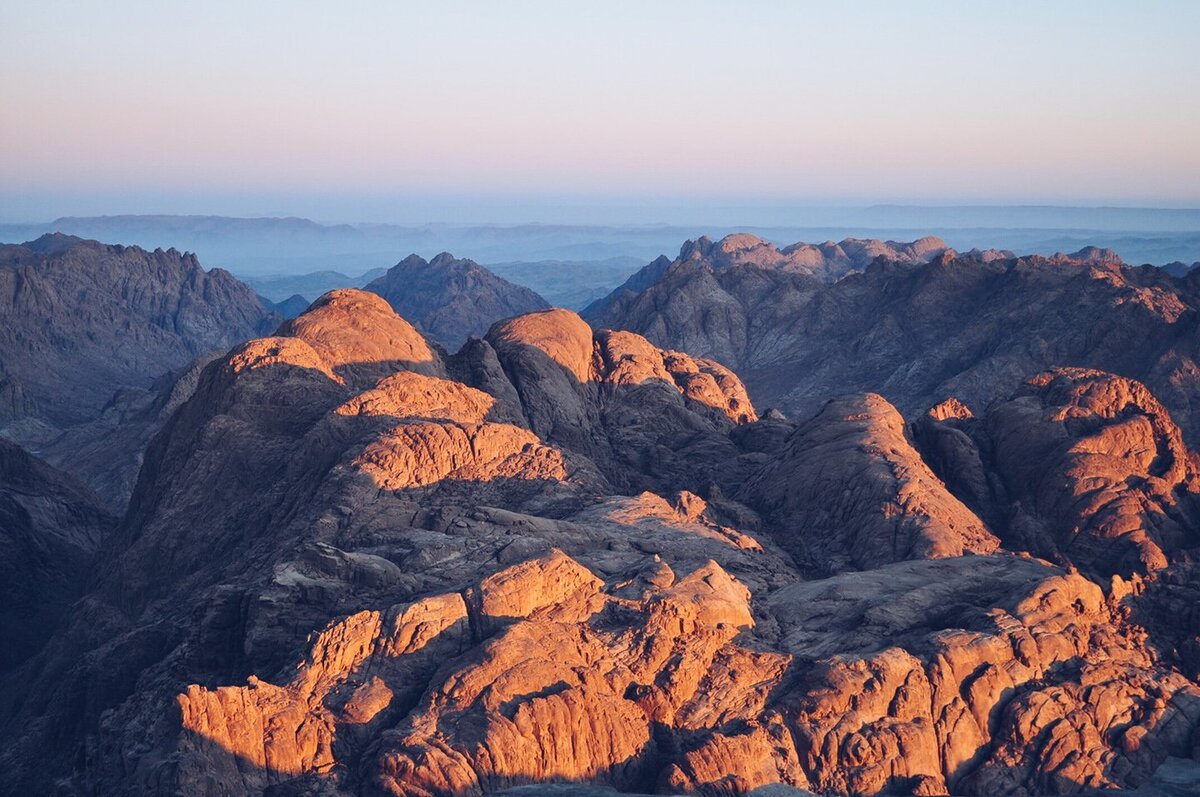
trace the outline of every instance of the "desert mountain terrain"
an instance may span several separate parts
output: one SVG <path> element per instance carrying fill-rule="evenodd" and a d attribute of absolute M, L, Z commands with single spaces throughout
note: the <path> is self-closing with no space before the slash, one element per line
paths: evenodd
<path fill-rule="evenodd" d="M 122 510 L 137 476 L 142 450 L 171 409 L 183 400 L 180 378 L 235 344 L 273 330 L 282 319 L 263 304 L 247 286 L 220 268 L 205 272 L 193 254 L 103 244 L 58 234 L 49 234 L 23 245 L 0 245 L 0 433 L 93 487 L 111 511 Z"/>
<path fill-rule="evenodd" d="M 0 337 L 0 356 L 5 368 L 5 420 L 30 413 L 59 426 L 89 420 L 105 406 L 119 387 L 147 387 L 160 374 L 185 365 L 196 356 L 269 331 L 279 321 L 265 310 L 251 290 L 225 271 L 205 271 L 194 257 L 171 250 L 149 252 L 136 247 L 112 246 L 61 235 L 48 235 L 26 244 L 0 246 L 3 322 Z"/>
<path fill-rule="evenodd" d="M 448 253 L 442 253 L 428 261 L 416 255 L 411 255 L 365 286 L 366 290 L 379 294 L 399 313 L 408 318 L 433 340 L 450 349 L 457 349 L 471 336 L 480 336 L 497 320 L 548 307 L 546 301 L 527 288 L 508 282 L 470 260 L 458 260 Z"/>
<path fill-rule="evenodd" d="M 1005 252 L 975 251 L 962 254 L 923 244 L 921 257 L 862 259 L 859 272 L 798 269 L 792 262 L 808 245 L 778 248 L 750 236 L 733 236 L 717 241 L 688 242 L 675 261 L 651 263 L 625 286 L 583 312 L 596 327 L 633 330 L 658 345 L 720 360 L 741 375 L 758 406 L 777 407 L 799 420 L 815 413 L 832 395 L 868 391 L 881 393 L 909 419 L 948 397 L 956 397 L 976 412 L 1009 395 L 1031 374 L 1057 365 L 1096 368 L 1140 380 L 1166 405 L 1193 444 L 1200 436 L 1192 411 L 1200 388 L 1196 341 L 1200 283 L 1195 276 L 1177 278 L 1156 267 L 1128 267 L 1113 252 L 1091 247 L 1071 255 L 1014 257 Z"/>
<path fill-rule="evenodd" d="M 299 317 L 212 360 L 151 442 L 125 518 L 101 537 L 90 583 L 44 645 L 13 665 L 0 702 L 7 783 L 26 793 L 289 794 L 467 795 L 564 780 L 640 793 L 742 794 L 769 784 L 836 794 L 1059 794 L 1154 785 L 1200 756 L 1200 627 L 1196 557 L 1200 549 L 1200 462 L 1168 407 L 1142 382 L 1089 367 L 1035 369 L 985 409 L 943 395 L 911 423 L 880 393 L 849 391 L 796 421 L 756 409 L 740 378 L 718 361 L 661 348 L 637 333 L 593 328 L 570 310 L 540 310 L 503 320 L 448 355 L 374 293 L 348 290 L 326 294 Z"/>

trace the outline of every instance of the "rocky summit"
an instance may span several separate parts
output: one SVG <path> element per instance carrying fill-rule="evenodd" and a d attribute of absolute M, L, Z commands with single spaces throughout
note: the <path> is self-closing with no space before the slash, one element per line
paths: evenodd
<path fill-rule="evenodd" d="M 193 254 L 103 244 L 59 234 L 49 234 L 23 245 L 0 245 L 0 359 L 4 367 L 2 419 L 8 421 L 29 415 L 59 426 L 91 420 L 121 387 L 147 388 L 161 374 L 187 365 L 194 357 L 270 331 L 279 321 L 244 284 L 220 268 L 205 272 Z"/>
<path fill-rule="evenodd" d="M 25 518 L 9 545 L 29 562 L 20 594 L 60 596 L 43 636 L 12 652 L 0 700 L 5 787 L 10 793 L 450 796 L 499 793 L 1044 795 L 1176 787 L 1200 761 L 1200 478 L 1200 461 L 1169 407 L 1140 381 L 1091 367 L 1035 369 L 984 410 L 947 394 L 910 421 L 880 392 L 835 395 L 799 422 L 756 409 L 740 377 L 716 360 L 662 348 L 636 332 L 595 329 L 571 311 L 544 309 L 500 320 L 449 355 L 375 293 L 340 289 L 318 299 L 303 315 L 204 364 L 152 440 L 123 520 L 99 512 L 86 493 L 19 451 L 11 456 L 10 516 Z"/>
<path fill-rule="evenodd" d="M 1200 440 L 1200 427 L 1191 416 L 1200 391 L 1196 347 L 1200 276 L 1175 277 L 1158 267 L 1128 267 L 1112 251 L 1089 246 L 1071 255 L 1013 257 L 1009 252 L 975 251 L 962 254 L 918 240 L 903 257 L 884 251 L 882 242 L 865 248 L 881 256 L 859 261 L 860 270 L 831 279 L 790 266 L 786 252 L 808 251 L 804 244 L 778 249 L 752 236 L 736 235 L 714 242 L 688 242 L 675 261 L 651 263 L 625 286 L 583 312 L 596 327 L 636 331 L 657 345 L 719 360 L 740 374 L 757 404 L 779 408 L 801 420 L 815 413 L 830 397 L 853 392 L 878 392 L 910 419 L 948 397 L 956 397 L 976 412 L 1009 395 L 1030 375 L 1047 368 L 1062 366 L 1097 368 L 1139 380 L 1169 409 L 1193 445 Z"/>
<path fill-rule="evenodd" d="M 233 345 L 273 330 L 283 320 L 260 301 L 250 288 L 222 269 L 205 270 L 193 254 L 104 244 L 59 234 L 49 234 L 22 245 L 0 245 L 0 435 L 32 450 L 55 466 L 88 483 L 112 512 L 123 510 L 137 476 L 142 452 L 150 438 L 184 396 L 200 366 Z"/>
<path fill-rule="evenodd" d="M 406 317 L 434 341 L 450 349 L 457 349 L 471 336 L 481 336 L 496 321 L 549 306 L 543 298 L 528 288 L 509 282 L 471 260 L 455 258 L 444 252 L 428 261 L 414 254 L 399 262 L 384 274 L 366 285 L 366 289 L 385 298 L 396 312 Z"/>

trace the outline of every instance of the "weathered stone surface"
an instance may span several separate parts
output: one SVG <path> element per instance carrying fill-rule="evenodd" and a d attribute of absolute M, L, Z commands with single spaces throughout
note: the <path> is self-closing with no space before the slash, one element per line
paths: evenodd
<path fill-rule="evenodd" d="M 282 324 L 277 335 L 303 340 L 310 345 L 337 379 L 345 380 L 358 389 L 368 387 L 380 378 L 402 368 L 438 375 L 443 369 L 440 357 L 412 325 L 392 311 L 386 301 L 364 291 L 343 289 L 329 292 L 315 301 L 303 315 Z"/>
<path fill-rule="evenodd" d="M 0 563 L 0 635 L 5 644 L 0 654 L 0 671 L 8 671 L 38 651 L 70 604 L 83 593 L 90 580 L 89 561 L 116 525 L 117 519 L 103 509 L 99 498 L 81 484 L 9 442 L 0 439 L 0 545 L 4 551 Z"/>
<path fill-rule="evenodd" d="M 458 260 L 448 253 L 441 253 L 429 261 L 412 254 L 392 267 L 382 276 L 368 284 L 365 289 L 385 298 L 397 314 L 409 319 L 431 339 L 452 350 L 460 348 L 470 336 L 482 336 L 495 321 L 547 308 L 547 302 L 534 291 L 506 280 L 468 259 Z"/>
<path fill-rule="evenodd" d="M 149 449 L 128 515 L 94 558 L 95 580 L 40 651 L 0 682 L 0 762 L 15 793 L 473 796 L 520 787 L 698 794 L 1040 794 L 1161 784 L 1175 761 L 1198 759 L 1200 700 L 1192 454 L 1165 411 L 1139 384 L 1101 373 L 1065 369 L 1042 375 L 986 412 L 947 400 L 910 428 L 880 395 L 843 396 L 798 425 L 774 411 L 759 419 L 737 377 L 717 364 L 658 349 L 636 334 L 592 331 L 574 314 L 553 310 L 502 322 L 448 358 L 374 296 L 346 291 L 329 295 L 274 337 L 252 340 L 206 366 Z"/>
<path fill-rule="evenodd" d="M 750 236 L 733 236 L 721 242 L 688 242 L 673 265 L 648 267 L 652 272 L 583 312 L 596 327 L 636 331 L 655 345 L 715 359 L 734 369 L 748 386 L 756 405 L 779 407 L 797 419 L 812 415 L 832 395 L 878 392 L 909 418 L 953 395 L 977 412 L 1010 395 L 1027 377 L 1053 366 L 1095 367 L 1144 382 L 1172 413 L 1194 445 L 1200 438 L 1200 426 L 1191 418 L 1200 390 L 1196 328 L 1200 314 L 1200 272 L 1180 279 L 1153 267 L 1131 268 L 1103 250 L 1085 249 L 1070 256 L 1012 258 L 1010 253 L 974 252 L 963 255 L 922 246 L 918 255 L 879 250 L 880 262 L 864 261 L 857 272 L 827 284 L 788 265 L 788 247 L 780 251 Z"/>
<path fill-rule="evenodd" d="M 567 310 L 556 309 L 526 315 L 496 324 L 486 338 L 505 374 L 508 387 L 496 384 L 496 378 L 479 385 L 501 399 L 514 394 L 530 429 L 544 439 L 588 456 L 618 489 L 631 492 L 646 489 L 664 491 L 677 484 L 704 493 L 713 483 L 728 488 L 738 483 L 746 471 L 728 434 L 737 425 L 751 422 L 758 418 L 739 379 L 720 364 L 654 348 L 642 337 L 625 333 L 593 332 L 579 316 Z"/>
<path fill-rule="evenodd" d="M 796 697 L 797 749 L 816 789 L 872 795 L 889 789 L 929 794 L 1071 793 L 1086 788 L 1135 784 L 1148 777 L 1168 755 L 1190 754 L 1190 739 L 1200 721 L 1200 688 L 1149 657 L 1138 631 L 1113 616 L 1099 587 L 1080 576 L 1063 573 L 1036 561 L 994 556 L 905 563 L 786 588 L 770 599 L 784 630 L 784 646 L 797 656 L 817 658 Z M 1116 716 L 1130 723 L 1128 733 L 1146 744 L 1125 743 L 1113 729 Z M 851 639 L 839 643 L 840 628 L 852 631 Z"/>
<path fill-rule="evenodd" d="M 280 688 L 255 679 L 247 686 L 207 690 L 194 685 L 179 697 L 184 735 L 170 775 L 183 790 L 256 789 L 302 774 L 329 772 L 343 736 L 371 723 L 384 729 L 378 749 L 366 750 L 361 777 L 388 794 L 450 794 L 551 779 L 598 780 L 620 786 L 645 782 L 658 766 L 652 727 L 676 727 L 702 733 L 716 717 L 707 717 L 705 689 L 728 677 L 732 657 L 744 671 L 776 676 L 780 670 L 729 644 L 740 629 L 752 627 L 748 591 L 712 562 L 677 582 L 672 575 L 638 599 L 617 598 L 602 592 L 603 582 L 558 551 L 489 576 L 463 598 L 453 594 L 379 612 L 358 613 L 322 631 L 291 683 Z M 434 679 L 408 717 L 393 727 L 384 720 L 405 680 L 421 674 Z M 764 694 L 747 683 L 745 711 L 760 705 Z M 459 656 L 433 675 L 433 654 Z"/>
<path fill-rule="evenodd" d="M 937 408 L 914 425 L 915 436 L 935 470 L 960 497 L 996 528 L 1006 546 L 1077 566 L 1106 583 L 1113 573 L 1127 577 L 1159 569 L 1200 547 L 1197 456 L 1186 448 L 1181 432 L 1165 408 L 1139 382 L 1098 371 L 1068 368 L 1044 372 L 1030 379 L 1011 399 L 995 405 L 984 417 L 977 419 L 960 411 L 939 420 Z"/>
<path fill-rule="evenodd" d="M 739 498 L 774 519 L 774 536 L 785 549 L 823 574 L 850 569 L 868 569 L 892 562 L 914 558 L 940 558 L 995 551 L 1000 543 L 980 519 L 945 488 L 907 441 L 902 417 L 881 396 L 869 394 L 831 400 L 820 412 L 793 433 L 778 456 L 770 460 L 744 484 Z"/>
<path fill-rule="evenodd" d="M 146 444 L 194 384 L 196 362 L 204 363 L 238 343 L 270 331 L 282 320 L 262 304 L 248 287 L 220 268 L 205 272 L 192 254 L 102 244 L 55 233 L 22 245 L 0 245 L 0 434 L 96 489 L 112 513 L 122 513 L 132 489 Z"/>
<path fill-rule="evenodd" d="M 1149 778 L 1169 756 L 1189 755 L 1191 736 L 1200 725 L 1200 687 L 1151 661 L 1137 631 L 1114 616 L 1097 585 L 1038 561 L 1002 555 L 908 562 L 777 590 L 767 603 L 778 627 L 780 652 L 755 651 L 744 634 L 754 625 L 747 591 L 712 562 L 679 581 L 666 567 L 639 597 L 625 597 L 558 551 L 491 575 L 461 599 L 454 594 L 385 613 L 354 615 L 324 630 L 289 685 L 282 688 L 259 682 L 211 691 L 192 686 L 180 697 L 186 734 L 173 774 L 206 783 L 226 755 L 258 764 L 251 772 L 266 784 L 305 774 L 331 773 L 338 739 L 375 722 L 379 747 L 356 747 L 358 775 L 339 782 L 399 796 L 486 792 L 547 780 L 595 782 L 626 788 L 741 794 L 775 783 L 833 793 L 1058 793 L 1135 784 Z M 398 672 L 432 679 L 406 716 L 400 720 L 389 679 Z M 434 646 L 455 658 L 434 673 L 420 653 Z M 191 744 L 193 738 L 220 739 L 220 745 Z"/>
<path fill-rule="evenodd" d="M 1038 529 L 1020 529 L 1023 538 L 1038 540 L 1041 555 L 1060 555 L 1103 576 L 1153 570 L 1166 566 L 1172 553 L 1200 546 L 1196 523 L 1200 488 L 1196 458 L 1185 448 L 1181 433 L 1164 407 L 1140 383 L 1100 372 L 1080 369 L 1059 369 L 1032 378 L 1020 393 L 988 414 L 987 428 L 997 468 L 1007 486 L 1010 499 L 1021 502 L 1014 524 L 1038 523 Z"/>
<path fill-rule="evenodd" d="M 263 683 L 292 683 L 270 674 L 288 671 L 306 636 L 339 615 L 359 614 L 486 580 L 489 573 L 560 547 L 637 597 L 676 565 L 697 571 L 713 558 L 756 585 L 774 582 L 794 572 L 786 557 L 726 524 L 727 502 L 669 490 L 670 501 L 648 495 L 638 506 L 604 501 L 613 489 L 585 453 L 540 438 L 517 405 L 445 377 L 440 355 L 375 296 L 336 291 L 272 337 L 249 342 L 204 368 L 192 393 L 152 444 L 125 523 L 100 554 L 101 578 L 80 611 L 54 641 L 55 651 L 31 677 L 44 685 L 13 699 L 10 716 L 46 717 L 28 727 L 5 756 L 33 760 L 48 734 L 71 739 L 97 757 L 90 776 L 76 771 L 78 788 L 114 789 L 159 782 L 175 744 L 164 697 L 181 691 L 180 678 L 217 685 L 264 673 Z M 645 390 L 670 411 L 653 418 L 655 441 L 683 436 L 692 450 L 720 449 L 740 456 L 728 437 L 730 408 L 753 417 L 735 376 L 684 357 L 668 366 L 664 354 L 642 344 L 622 353 L 620 385 L 589 377 L 585 396 L 598 413 L 620 407 L 625 389 Z M 251 771 L 271 756 L 295 756 L 315 778 L 337 750 L 321 721 L 313 721 L 273 754 L 265 742 L 245 760 L 234 754 L 213 767 L 215 788 L 258 790 L 287 778 L 285 773 L 259 777 Z M 255 723 L 282 723 L 281 693 L 263 687 L 262 700 L 236 696 L 251 720 L 229 719 L 216 741 L 194 737 L 187 743 L 209 751 L 244 741 Z M 375 716 L 396 686 L 382 676 L 355 686 L 347 716 Z M 230 693 L 195 695 L 188 717 L 212 717 L 236 698 Z M 622 450 L 619 420 L 589 430 L 597 450 Z M 42 783 L 52 768 L 22 768 L 19 783 Z M 531 380 L 522 386 L 531 406 L 550 403 Z M 504 369 L 489 368 L 486 348 L 475 372 L 508 379 Z M 669 481 L 647 460 L 633 474 Z M 481 613 L 477 629 L 508 621 Z M 657 374 L 650 386 L 627 384 L 647 373 Z M 590 369 L 594 349 L 590 330 L 580 322 L 587 335 Z"/>
<path fill-rule="evenodd" d="M 159 375 L 185 366 L 196 357 L 268 332 L 280 319 L 261 305 L 251 289 L 223 270 L 204 271 L 193 254 L 107 245 L 54 233 L 23 245 L 0 245 L 0 358 L 6 378 L 19 387 L 28 412 L 58 428 L 93 420 L 121 387 L 148 388 Z M 0 418 L 5 423 L 16 418 L 11 415 Z"/>

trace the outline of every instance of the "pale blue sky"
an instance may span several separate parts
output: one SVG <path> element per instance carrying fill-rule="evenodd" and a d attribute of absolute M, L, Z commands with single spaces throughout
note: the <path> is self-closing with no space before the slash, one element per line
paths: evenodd
<path fill-rule="evenodd" d="M 45 203 L 111 202 L 111 211 L 150 210 L 155 203 L 217 213 L 221 202 L 277 205 L 348 201 L 355 197 L 554 197 L 668 199 L 674 197 L 835 202 L 1047 202 L 1200 206 L 1200 2 L 602 2 L 80 2 L 0 0 L 0 165 L 4 216 Z"/>

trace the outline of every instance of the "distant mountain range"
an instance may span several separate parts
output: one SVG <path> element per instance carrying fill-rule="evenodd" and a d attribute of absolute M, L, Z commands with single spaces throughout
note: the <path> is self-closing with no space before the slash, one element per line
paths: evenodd
<path fill-rule="evenodd" d="M 583 312 L 596 328 L 624 329 L 644 335 L 656 345 L 719 360 L 740 373 L 758 406 L 776 406 L 801 419 L 813 413 L 831 396 L 858 391 L 877 391 L 908 415 L 952 394 L 978 412 L 1015 389 L 1026 375 L 1047 367 L 1072 366 L 1099 368 L 1144 381 L 1169 408 L 1191 440 L 1200 439 L 1197 326 L 1200 315 L 1200 272 L 1180 278 L 1161 268 L 1128 266 L 1113 250 L 1089 246 L 1069 255 L 1015 257 L 1012 253 L 990 250 L 959 254 L 935 238 L 904 245 L 871 241 L 858 259 L 846 258 L 847 243 L 826 251 L 834 255 L 797 267 L 798 253 L 811 251 L 806 243 L 781 248 L 746 234 L 687 242 L 675 261 L 654 261 L 611 294 Z"/>
<path fill-rule="evenodd" d="M 554 306 L 579 309 L 606 295 L 625 279 L 644 265 L 644 260 L 632 257 L 616 257 L 595 261 L 576 261 L 550 260 L 527 262 L 517 261 L 484 265 L 488 271 L 510 282 L 533 290 Z M 355 276 L 327 270 L 294 275 L 278 275 L 262 277 L 246 277 L 245 281 L 263 297 L 271 302 L 283 316 L 292 317 L 302 312 L 310 301 L 330 290 L 341 288 L 361 288 L 385 274 L 388 269 L 376 268 Z M 297 304 L 302 298 L 304 306 Z"/>
<path fill-rule="evenodd" d="M 1126 265 L 1115 251 L 1094 246 L 1051 258 L 980 249 L 960 254 L 939 237 L 775 245 L 750 233 L 687 241 L 674 259 L 659 256 L 586 311 L 592 323 L 465 258 L 407 256 L 361 289 L 329 290 L 285 322 L 229 272 L 203 269 L 194 255 L 54 236 L 0 249 L 0 421 L 28 450 L 0 440 L 0 763 L 4 793 L 461 797 L 468 794 L 928 795 L 1197 793 L 1200 778 L 1200 454 L 1188 443 L 1200 437 L 1200 274 Z M 525 264 L 548 278 L 575 266 Z"/>
<path fill-rule="evenodd" d="M 20 242 L 54 231 L 116 243 L 195 252 L 206 265 L 222 267 L 246 278 L 331 270 L 352 276 L 394 264 L 398 256 L 412 252 L 429 259 L 446 250 L 485 264 L 546 261 L 601 261 L 616 257 L 635 258 L 645 263 L 662 254 L 676 251 L 680 241 L 707 236 L 716 239 L 735 232 L 747 232 L 778 244 L 799 240 L 815 242 L 853 238 L 914 240 L 932 233 L 957 249 L 986 248 L 1009 249 L 1019 254 L 1075 251 L 1089 244 L 1114 249 L 1127 263 L 1159 263 L 1200 261 L 1200 211 L 1106 208 L 1002 207 L 878 207 L 832 211 L 798 208 L 779 224 L 780 212 L 765 214 L 768 224 L 523 225 L 463 225 L 323 224 L 300 218 L 242 218 L 215 216 L 138 216 L 64 217 L 42 224 L 0 224 L 0 241 Z M 544 284 L 526 284 L 558 304 Z M 274 301 L 292 294 L 273 296 L 263 293 Z"/>
<path fill-rule="evenodd" d="M 330 290 L 352 287 L 362 287 L 385 273 L 387 268 L 375 268 L 358 275 L 352 276 L 333 270 L 326 270 L 296 274 L 283 274 L 267 276 L 248 276 L 243 278 L 258 294 L 274 302 L 284 301 L 295 295 L 299 295 L 311 301 Z"/>
<path fill-rule="evenodd" d="M 428 261 L 416 255 L 411 255 L 368 284 L 365 289 L 383 297 L 397 313 L 410 320 L 430 339 L 454 352 L 471 336 L 482 337 L 495 321 L 550 307 L 548 303 L 534 291 L 507 281 L 470 260 L 460 260 L 448 253 L 442 253 Z"/>

